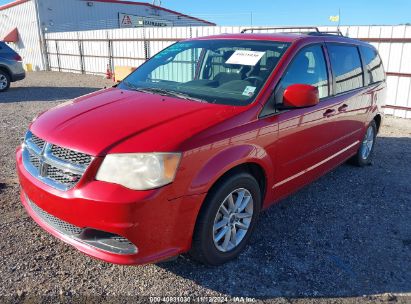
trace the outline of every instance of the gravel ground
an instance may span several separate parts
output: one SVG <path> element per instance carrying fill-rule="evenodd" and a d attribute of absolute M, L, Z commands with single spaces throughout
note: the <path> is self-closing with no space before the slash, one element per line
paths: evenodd
<path fill-rule="evenodd" d="M 236 296 L 253 297 L 255 302 L 284 303 L 411 303 L 411 121 L 391 118 L 386 118 L 378 140 L 374 165 L 364 168 L 343 165 L 327 175 L 263 213 L 251 243 L 238 260 L 216 268 L 209 268 L 181 257 L 174 261 L 145 266 L 123 267 L 98 261 L 86 256 L 44 232 L 27 216 L 18 198 L 19 189 L 14 167 L 14 151 L 32 118 L 39 113 L 64 101 L 112 84 L 100 77 L 62 73 L 38 72 L 29 74 L 25 80 L 14 84 L 10 91 L 0 95 L 0 233 L 1 264 L 0 269 L 0 302 L 18 302 L 47 301 L 96 303 L 142 301 L 149 298 L 127 298 L 131 296 L 187 296 L 193 301 L 200 297 L 218 296 L 234 301 Z"/>

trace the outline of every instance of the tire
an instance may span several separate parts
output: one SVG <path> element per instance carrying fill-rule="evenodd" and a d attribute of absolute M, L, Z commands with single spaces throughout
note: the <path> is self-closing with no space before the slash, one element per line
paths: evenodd
<path fill-rule="evenodd" d="M 357 166 L 362 167 L 366 166 L 371 165 L 374 154 L 374 150 L 377 132 L 377 127 L 374 119 L 369 125 L 365 133 L 364 137 L 360 146 L 356 154 L 351 159 L 351 163 Z"/>
<path fill-rule="evenodd" d="M 239 173 L 223 179 L 212 189 L 206 199 L 198 217 L 194 233 L 192 245 L 189 255 L 195 260 L 207 265 L 215 266 L 220 265 L 238 257 L 247 244 L 254 228 L 261 208 L 261 192 L 259 185 L 254 177 L 247 173 Z M 242 202 L 238 204 L 237 212 L 233 212 L 236 202 Z M 222 227 L 216 227 L 223 223 Z M 234 200 L 229 200 L 231 196 Z M 238 232 L 233 234 L 233 230 Z M 234 244 L 234 239 L 238 241 Z M 224 205 L 225 209 L 220 206 Z M 236 234 L 236 238 L 232 237 Z"/>
<path fill-rule="evenodd" d="M 8 73 L 2 70 L 0 70 L 0 92 L 3 92 L 8 90 L 10 86 L 10 77 Z"/>

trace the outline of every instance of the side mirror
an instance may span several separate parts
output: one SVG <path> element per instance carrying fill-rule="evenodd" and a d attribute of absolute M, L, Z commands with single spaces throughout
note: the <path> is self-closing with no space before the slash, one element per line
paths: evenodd
<path fill-rule="evenodd" d="M 310 85 L 304 84 L 294 84 L 287 87 L 284 92 L 283 97 L 283 106 L 291 108 L 300 108 L 313 106 L 319 104 L 319 93 L 318 88 Z"/>

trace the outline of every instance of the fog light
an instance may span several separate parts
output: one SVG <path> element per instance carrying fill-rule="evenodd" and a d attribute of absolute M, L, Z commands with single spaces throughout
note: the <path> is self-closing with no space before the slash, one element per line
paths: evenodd
<path fill-rule="evenodd" d="M 102 250 L 111 252 L 119 254 L 136 254 L 138 251 L 137 247 L 127 239 L 121 236 L 114 234 L 93 229 L 89 228 L 85 228 L 82 232 L 77 238 L 83 242 L 91 246 L 98 248 Z"/>

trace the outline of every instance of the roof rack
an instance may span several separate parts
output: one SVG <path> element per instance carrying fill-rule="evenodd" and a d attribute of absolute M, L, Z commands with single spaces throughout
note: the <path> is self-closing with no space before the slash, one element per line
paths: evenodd
<path fill-rule="evenodd" d="M 294 33 L 312 32 L 312 31 L 320 33 L 318 27 L 310 27 L 304 26 L 302 27 L 295 26 L 291 27 L 273 27 L 255 28 L 246 28 L 241 31 L 241 33 L 245 33 L 249 31 L 252 33 L 255 31 L 268 30 L 303 30 L 301 31 L 297 31 Z"/>
<path fill-rule="evenodd" d="M 253 28 L 246 28 L 241 31 L 241 33 L 244 33 L 249 32 L 254 33 L 254 31 L 271 30 L 286 30 L 281 32 L 285 33 L 304 33 L 308 35 L 317 36 L 327 36 L 331 35 L 344 36 L 340 30 L 339 29 L 335 31 L 321 31 L 316 27 L 302 26 L 304 27 L 293 26 L 295 27 L 275 27 Z M 285 31 L 287 30 L 299 30 L 297 31 Z"/>
<path fill-rule="evenodd" d="M 338 31 L 329 31 L 313 32 L 307 33 L 308 35 L 319 36 L 333 36 L 338 35 L 336 36 L 341 36 L 345 37 L 344 36 L 340 30 L 336 30 Z"/>

